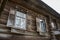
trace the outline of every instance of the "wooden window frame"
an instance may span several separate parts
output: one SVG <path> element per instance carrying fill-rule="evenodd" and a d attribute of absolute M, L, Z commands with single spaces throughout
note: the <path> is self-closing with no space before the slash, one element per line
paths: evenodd
<path fill-rule="evenodd" d="M 51 23 L 53 23 L 53 25 L 51 24 L 53 30 L 59 29 L 58 28 L 58 27 L 57 23 L 55 19 L 51 19 Z M 54 28 L 53 26 L 54 24 Z"/>
<path fill-rule="evenodd" d="M 44 18 L 42 16 L 41 18 L 37 17 L 36 16 L 36 21 L 37 20 L 37 18 L 39 19 L 43 19 L 45 20 L 45 24 L 46 28 L 45 26 L 46 31 L 44 32 L 42 32 L 39 30 L 38 29 L 39 28 L 41 27 L 38 27 L 37 22 L 36 22 L 37 28 L 37 32 L 39 32 L 40 35 L 46 35 L 47 33 L 47 24 L 45 16 Z"/>
<path fill-rule="evenodd" d="M 13 11 L 13 10 L 15 11 L 11 13 L 10 11 L 9 15 L 12 15 L 14 16 L 14 21 L 12 26 L 9 26 L 11 27 L 16 29 L 25 30 L 27 29 L 23 29 L 15 27 L 15 18 L 16 20 L 15 16 L 16 18 L 16 13 L 18 10 L 13 9 L 9 9 Z M 26 15 L 26 14 L 20 11 L 18 12 L 20 12 Z M 9 27 L 8 23 L 7 21 L 7 26 Z M 8 19 L 9 21 L 9 16 Z M 26 20 L 26 18 L 24 19 Z M 26 21 L 24 22 L 26 23 Z M 13 13 L 14 14 L 12 14 L 12 13 Z M 26 25 L 25 26 L 26 28 Z"/>

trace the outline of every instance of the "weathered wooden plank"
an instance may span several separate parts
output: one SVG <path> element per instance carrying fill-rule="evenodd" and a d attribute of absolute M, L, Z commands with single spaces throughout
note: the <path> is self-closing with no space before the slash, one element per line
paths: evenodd
<path fill-rule="evenodd" d="M 3 2 L 1 3 L 0 12 L 0 16 L 1 14 L 1 13 L 3 10 L 7 1 L 8 0 L 3 0 Z"/>
<path fill-rule="evenodd" d="M 5 24 L 7 23 L 7 20 L 1 19 L 0 18 L 0 23 Z"/>

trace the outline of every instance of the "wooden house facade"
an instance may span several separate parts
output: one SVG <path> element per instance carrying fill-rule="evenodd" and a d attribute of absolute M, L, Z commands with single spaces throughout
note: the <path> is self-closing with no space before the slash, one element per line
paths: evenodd
<path fill-rule="evenodd" d="M 60 15 L 54 10 L 47 5 L 43 2 L 40 0 L 0 0 L 0 40 L 59 40 L 60 35 L 59 37 L 60 33 L 59 31 L 60 27 Z"/>

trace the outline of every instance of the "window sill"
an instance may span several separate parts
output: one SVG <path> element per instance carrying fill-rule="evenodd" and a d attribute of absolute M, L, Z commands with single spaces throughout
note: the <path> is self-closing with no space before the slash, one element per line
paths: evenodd
<path fill-rule="evenodd" d="M 17 34 L 29 35 L 38 35 L 37 32 L 31 32 L 26 30 L 14 28 L 6 26 L 7 25 L 0 24 L 1 31 L 0 32 L 4 33 L 8 33 Z"/>
<path fill-rule="evenodd" d="M 33 32 L 21 29 L 14 28 L 10 27 L 5 26 L 7 25 L 0 24 L 0 28 L 2 29 L 0 32 L 3 33 L 14 34 L 14 35 L 19 34 L 28 35 L 35 36 L 39 36 L 37 32 Z M 43 33 L 43 38 L 44 36 L 47 37 L 48 35 L 46 32 L 44 35 Z M 6 30 L 5 31 L 5 29 L 6 29 Z M 41 35 L 41 34 L 40 33 L 40 35 Z"/>
<path fill-rule="evenodd" d="M 10 31 L 13 33 L 21 34 L 28 35 L 38 35 L 37 32 L 29 32 L 25 30 L 21 30 L 13 29 Z"/>

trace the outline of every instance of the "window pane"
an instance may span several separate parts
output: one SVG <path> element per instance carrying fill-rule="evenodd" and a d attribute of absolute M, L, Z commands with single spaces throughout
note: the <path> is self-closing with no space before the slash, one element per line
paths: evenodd
<path fill-rule="evenodd" d="M 20 28 L 21 24 L 20 26 L 21 22 L 21 18 L 17 17 L 15 19 L 15 27 Z"/>
<path fill-rule="evenodd" d="M 40 30 L 41 32 L 45 32 L 46 30 L 46 28 L 45 21 L 40 19 Z"/>
<path fill-rule="evenodd" d="M 15 23 L 15 27 L 21 29 L 26 29 L 26 19 L 21 18 L 17 17 L 16 16 Z"/>
<path fill-rule="evenodd" d="M 26 19 L 20 18 L 21 17 L 16 17 L 15 22 L 15 27 L 19 29 L 26 29 Z"/>
<path fill-rule="evenodd" d="M 22 29 L 26 29 L 26 19 L 22 19 L 21 17 L 21 27 Z"/>
<path fill-rule="evenodd" d="M 42 30 L 39 31 L 44 32 L 46 31 L 46 30 L 44 21 L 40 21 L 40 27 L 41 25 L 40 29 Z"/>
<path fill-rule="evenodd" d="M 21 18 L 26 18 L 26 15 L 21 12 L 17 11 L 16 14 L 16 16 L 23 17 Z"/>

